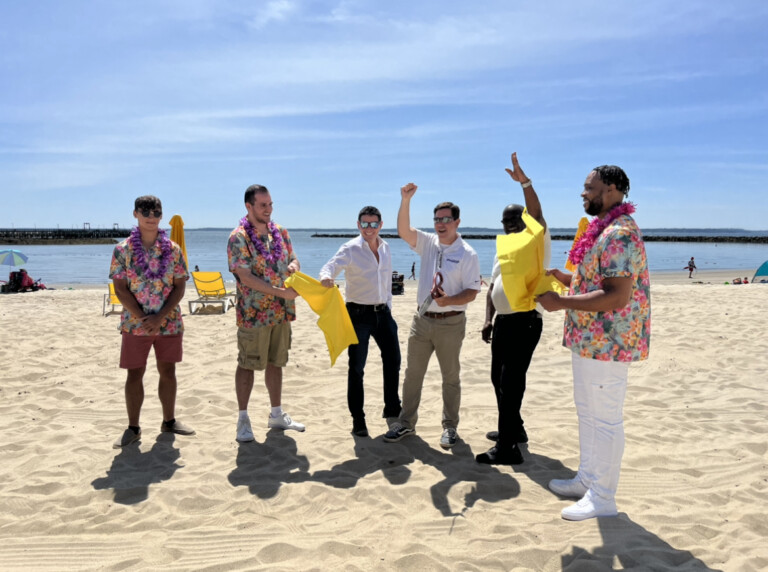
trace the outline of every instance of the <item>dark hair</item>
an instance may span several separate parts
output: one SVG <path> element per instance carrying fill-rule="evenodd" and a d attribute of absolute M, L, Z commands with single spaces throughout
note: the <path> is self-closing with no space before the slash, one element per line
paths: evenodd
<path fill-rule="evenodd" d="M 381 214 L 378 208 L 371 206 L 364 206 L 360 211 L 358 215 L 358 221 L 361 221 L 362 216 L 366 215 L 373 216 L 377 216 L 380 222 L 381 220 Z"/>
<path fill-rule="evenodd" d="M 597 173 L 603 183 L 609 186 L 613 183 L 619 192 L 628 195 L 630 188 L 630 182 L 625 172 L 620 167 L 613 165 L 603 165 L 593 169 L 593 171 Z"/>
<path fill-rule="evenodd" d="M 246 189 L 243 202 L 253 204 L 255 194 L 259 193 L 260 194 L 269 193 L 269 190 L 264 186 L 257 184 L 253 184 Z"/>
<path fill-rule="evenodd" d="M 151 195 L 139 196 L 135 201 L 135 212 L 144 209 L 157 209 L 162 210 L 162 204 L 159 198 L 155 196 Z"/>
<path fill-rule="evenodd" d="M 437 205 L 433 210 L 433 214 L 436 214 L 437 211 L 441 209 L 449 208 L 451 209 L 452 217 L 456 220 L 460 218 L 460 210 L 459 206 L 454 204 L 451 202 L 442 202 Z"/>

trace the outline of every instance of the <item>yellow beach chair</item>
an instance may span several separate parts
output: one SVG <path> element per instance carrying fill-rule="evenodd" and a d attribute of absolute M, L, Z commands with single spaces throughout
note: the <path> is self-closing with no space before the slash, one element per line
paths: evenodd
<path fill-rule="evenodd" d="M 108 284 L 109 288 L 109 294 L 104 294 L 103 305 L 103 315 L 107 315 L 111 313 L 116 312 L 116 306 L 123 306 L 115 292 L 114 283 L 111 282 Z M 108 312 L 107 310 L 107 306 L 111 306 Z"/>
<path fill-rule="evenodd" d="M 198 295 L 197 299 L 189 301 L 189 308 L 190 314 L 194 313 L 194 305 L 202 305 L 204 309 L 206 304 L 222 304 L 223 314 L 230 308 L 234 306 L 235 293 L 231 291 L 226 290 L 223 278 L 221 272 L 213 272 L 197 271 L 191 273 Z"/>

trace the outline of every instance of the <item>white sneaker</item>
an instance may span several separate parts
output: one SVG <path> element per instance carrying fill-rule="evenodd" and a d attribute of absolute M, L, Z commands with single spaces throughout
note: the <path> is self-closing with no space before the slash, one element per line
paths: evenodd
<path fill-rule="evenodd" d="M 251 442 L 255 440 L 251 427 L 250 420 L 248 416 L 238 418 L 237 428 L 237 432 L 236 441 L 243 443 L 246 442 Z"/>
<path fill-rule="evenodd" d="M 575 498 L 582 499 L 588 490 L 586 486 L 585 487 L 577 475 L 572 479 L 554 479 L 549 482 L 548 487 L 550 490 L 563 497 Z"/>
<path fill-rule="evenodd" d="M 588 491 L 583 498 L 573 505 L 562 510 L 561 515 L 563 519 L 573 521 L 580 521 L 597 517 L 612 517 L 618 514 L 614 499 L 604 499 Z"/>
<path fill-rule="evenodd" d="M 268 428 L 271 428 L 287 430 L 295 430 L 301 432 L 305 431 L 305 425 L 294 421 L 291 418 L 285 411 L 280 417 L 272 417 L 270 414 L 268 421 Z"/>

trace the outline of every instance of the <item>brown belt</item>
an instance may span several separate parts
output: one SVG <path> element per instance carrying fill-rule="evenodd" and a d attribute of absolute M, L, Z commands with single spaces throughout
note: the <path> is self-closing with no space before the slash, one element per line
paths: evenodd
<path fill-rule="evenodd" d="M 463 311 L 449 311 L 440 313 L 432 312 L 426 312 L 423 314 L 425 318 L 426 317 L 434 319 L 443 319 L 463 314 Z"/>

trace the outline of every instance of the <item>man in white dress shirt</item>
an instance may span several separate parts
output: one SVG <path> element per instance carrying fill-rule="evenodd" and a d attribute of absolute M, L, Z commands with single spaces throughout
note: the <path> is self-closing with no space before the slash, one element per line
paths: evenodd
<path fill-rule="evenodd" d="M 345 295 L 346 305 L 359 342 L 349 346 L 348 390 L 347 394 L 349 411 L 353 419 L 353 434 L 362 437 L 369 436 L 365 419 L 363 379 L 370 337 L 375 340 L 381 352 L 383 371 L 384 418 L 397 418 L 401 408 L 398 390 L 401 356 L 396 323 L 391 315 L 392 299 L 392 264 L 389 246 L 379 235 L 382 223 L 380 211 L 376 207 L 366 206 L 359 212 L 357 225 L 360 235 L 341 246 L 337 252 L 322 268 L 319 275 L 321 283 L 327 287 L 333 287 L 335 278 L 341 271 L 345 271 Z"/>

